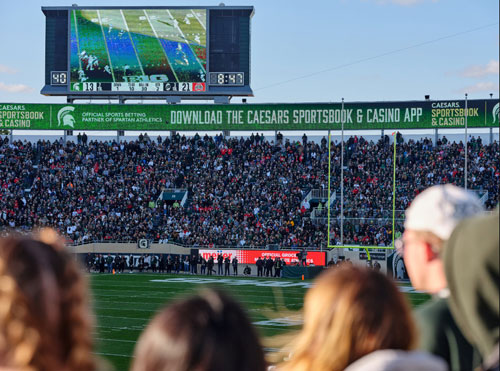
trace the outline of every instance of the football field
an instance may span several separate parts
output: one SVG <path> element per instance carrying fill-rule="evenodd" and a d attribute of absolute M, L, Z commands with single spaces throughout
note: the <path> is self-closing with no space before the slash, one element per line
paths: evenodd
<path fill-rule="evenodd" d="M 155 313 L 174 298 L 185 296 L 207 287 L 221 288 L 235 297 L 247 310 L 255 327 L 263 339 L 268 339 L 276 335 L 282 335 L 294 330 L 300 329 L 301 321 L 300 311 L 306 291 L 312 285 L 312 281 L 304 281 L 289 279 L 267 279 L 248 277 L 227 278 L 215 276 L 209 277 L 203 276 L 152 274 L 132 274 L 125 273 L 116 275 L 106 274 L 94 274 L 90 275 L 91 292 L 96 319 L 95 338 L 97 345 L 97 354 L 112 364 L 117 371 L 128 370 L 136 340 Z M 413 307 L 419 305 L 428 299 L 427 295 L 414 292 L 411 286 L 402 284 L 401 289 L 406 292 Z"/>

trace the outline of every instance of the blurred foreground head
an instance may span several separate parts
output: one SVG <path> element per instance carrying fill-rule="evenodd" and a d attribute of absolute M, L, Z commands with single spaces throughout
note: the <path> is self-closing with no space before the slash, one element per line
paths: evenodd
<path fill-rule="evenodd" d="M 445 244 L 457 224 L 462 220 L 483 212 L 483 207 L 478 197 L 473 193 L 464 189 L 451 184 L 431 186 L 417 196 L 406 211 L 405 227 L 402 242 L 405 264 L 412 283 L 415 289 L 435 294 L 446 288 L 447 284 L 441 257 Z"/>
<path fill-rule="evenodd" d="M 55 232 L 44 230 L 35 238 L 13 236 L 0 239 L 0 369 L 43 371 L 63 370 L 72 371 L 90 371 L 95 369 L 92 353 L 91 328 L 91 320 L 87 296 L 87 286 L 76 264 L 64 250 Z"/>
<path fill-rule="evenodd" d="M 370 269 L 345 265 L 340 268 L 327 271 L 320 276 L 306 295 L 304 307 L 304 327 L 297 340 L 290 361 L 281 368 L 287 371 L 302 371 L 306 370 L 325 371 L 343 370 L 349 365 L 366 355 L 377 350 L 389 349 L 398 350 L 411 350 L 415 343 L 415 330 L 408 304 L 393 282 L 383 275 Z"/>
<path fill-rule="evenodd" d="M 214 290 L 207 290 L 197 295 L 171 304 L 156 316 L 148 326 L 137 343 L 132 371 L 264 371 L 266 367 L 263 353 L 256 334 L 248 318 L 239 304 L 225 294 Z"/>

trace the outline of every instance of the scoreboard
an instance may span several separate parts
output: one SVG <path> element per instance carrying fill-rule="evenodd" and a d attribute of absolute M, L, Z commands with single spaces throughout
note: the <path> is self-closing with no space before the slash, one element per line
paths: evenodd
<path fill-rule="evenodd" d="M 45 95 L 90 96 L 112 97 L 123 96 L 160 97 L 172 95 L 204 99 L 208 96 L 253 96 L 250 84 L 250 22 L 255 10 L 250 6 L 225 7 L 85 7 L 74 6 L 70 7 L 41 7 L 46 19 L 45 85 L 40 92 Z"/>

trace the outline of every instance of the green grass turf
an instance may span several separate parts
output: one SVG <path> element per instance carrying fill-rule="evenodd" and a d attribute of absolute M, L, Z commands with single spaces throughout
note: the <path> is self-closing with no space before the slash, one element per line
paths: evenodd
<path fill-rule="evenodd" d="M 302 308 L 304 295 L 312 281 L 304 281 L 289 279 L 232 278 L 180 275 L 138 274 L 123 273 L 114 275 L 106 274 L 92 274 L 90 279 L 94 310 L 96 315 L 96 330 L 94 336 L 97 343 L 97 354 L 112 364 L 117 371 L 128 370 L 137 338 L 155 313 L 174 298 L 196 292 L 205 287 L 219 287 L 230 293 L 245 306 L 260 335 L 265 338 L 301 328 L 291 315 Z M 416 293 L 406 293 L 413 306 L 417 306 L 429 299 L 428 295 Z M 164 282 L 152 282 L 152 280 L 168 280 Z"/>

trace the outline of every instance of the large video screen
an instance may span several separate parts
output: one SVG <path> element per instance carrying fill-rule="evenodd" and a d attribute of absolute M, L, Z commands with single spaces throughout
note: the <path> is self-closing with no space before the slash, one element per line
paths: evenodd
<path fill-rule="evenodd" d="M 175 91 L 186 92 L 206 92 L 207 58 L 207 9 L 117 9 L 70 9 L 70 92 L 171 92 Z"/>

